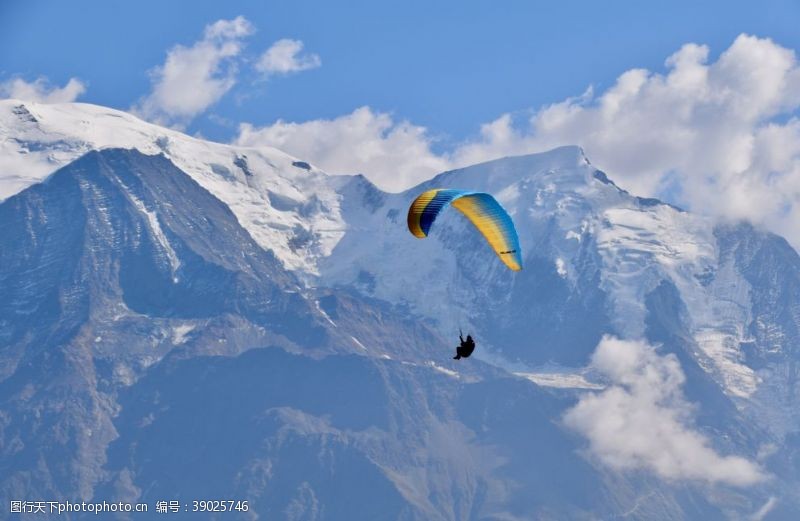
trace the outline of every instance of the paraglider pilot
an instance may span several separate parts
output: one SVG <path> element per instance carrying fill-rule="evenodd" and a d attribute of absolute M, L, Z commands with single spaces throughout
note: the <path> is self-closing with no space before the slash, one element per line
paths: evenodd
<path fill-rule="evenodd" d="M 468 333 L 466 340 L 463 338 L 463 334 L 460 332 L 459 336 L 460 340 L 460 344 L 457 348 L 457 354 L 453 358 L 456 360 L 469 357 L 475 349 L 475 343 L 471 336 Z"/>

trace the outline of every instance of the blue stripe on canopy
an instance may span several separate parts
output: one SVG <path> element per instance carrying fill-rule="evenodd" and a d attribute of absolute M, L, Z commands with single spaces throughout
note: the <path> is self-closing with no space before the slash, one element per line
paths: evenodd
<path fill-rule="evenodd" d="M 436 195 L 428 204 L 425 208 L 420 218 L 420 227 L 427 236 L 433 223 L 440 211 L 454 199 L 461 196 L 471 193 L 466 191 L 453 189 L 441 189 Z"/>

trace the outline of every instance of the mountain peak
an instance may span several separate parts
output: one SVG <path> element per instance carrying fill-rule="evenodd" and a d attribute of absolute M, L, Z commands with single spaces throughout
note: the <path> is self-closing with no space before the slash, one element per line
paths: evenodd
<path fill-rule="evenodd" d="M 552 158 L 551 160 L 555 162 L 560 162 L 567 166 L 571 164 L 591 164 L 587 157 L 586 157 L 584 149 L 578 145 L 564 145 L 536 153 L 522 155 L 525 157 L 535 156 Z"/>
<path fill-rule="evenodd" d="M 605 180 L 599 179 L 595 176 L 596 169 L 590 162 L 580 146 L 568 145 L 541 152 L 515 156 L 508 156 L 445 172 L 424 183 L 406 192 L 413 193 L 432 188 L 461 188 L 485 191 L 496 195 L 500 194 L 500 199 L 508 200 L 502 193 L 515 193 L 522 189 L 537 186 L 550 192 L 569 193 L 590 187 L 598 180 L 614 188 L 613 194 L 621 191 L 604 176 Z"/>

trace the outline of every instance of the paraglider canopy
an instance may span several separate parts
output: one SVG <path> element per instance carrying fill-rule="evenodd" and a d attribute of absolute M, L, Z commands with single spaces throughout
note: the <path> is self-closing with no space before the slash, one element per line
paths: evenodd
<path fill-rule="evenodd" d="M 433 223 L 439 214 L 451 205 L 463 213 L 485 238 L 502 262 L 513 271 L 522 270 L 522 259 L 518 236 L 511 218 L 498 202 L 489 193 L 452 189 L 433 189 L 420 194 L 412 203 L 408 212 L 408 223 L 409 231 L 418 238 L 426 238 Z"/>

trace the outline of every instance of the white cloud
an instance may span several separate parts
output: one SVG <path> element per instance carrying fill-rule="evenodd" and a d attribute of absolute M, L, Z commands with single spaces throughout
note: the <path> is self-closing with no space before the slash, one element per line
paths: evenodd
<path fill-rule="evenodd" d="M 615 469 L 647 469 L 668 480 L 694 480 L 738 486 L 748 486 L 763 480 L 765 476 L 759 466 L 739 456 L 723 456 L 714 451 L 706 437 L 691 427 L 693 406 L 686 401 L 681 390 L 685 378 L 677 358 L 673 355 L 659 356 L 651 345 L 638 341 L 628 341 L 606 336 L 601 340 L 592 358 L 591 366 L 611 380 L 610 386 L 599 393 L 586 394 L 564 416 L 564 423 L 589 439 L 589 451 L 602 462 Z"/>
<path fill-rule="evenodd" d="M 40 77 L 32 82 L 28 82 L 20 78 L 13 78 L 4 82 L 0 83 L 0 97 L 18 99 L 26 101 L 45 103 L 58 103 L 73 102 L 85 92 L 86 88 L 85 84 L 76 78 L 71 78 L 64 87 L 59 87 L 50 85 L 46 78 Z"/>
<path fill-rule="evenodd" d="M 383 189 L 404 190 L 442 170 L 505 156 L 536 152 L 567 144 L 581 144 L 593 164 L 607 171 L 616 182 L 639 196 L 659 196 L 669 189 L 673 201 L 691 209 L 731 219 L 747 218 L 788 237 L 797 247 L 800 243 L 800 148 L 800 69 L 794 52 L 768 40 L 742 34 L 714 61 L 709 62 L 709 48 L 688 43 L 666 60 L 663 74 L 637 68 L 622 73 L 612 87 L 597 93 L 590 87 L 583 95 L 541 108 L 520 126 L 507 113 L 482 126 L 479 137 L 438 155 L 431 150 L 431 134 L 409 122 L 394 122 L 390 115 L 364 108 L 340 118 L 296 124 L 279 122 L 272 129 L 241 126 L 251 144 L 271 144 L 303 157 L 333 172 L 362 172 Z M 344 126 L 348 137 L 337 142 L 336 133 Z"/>
<path fill-rule="evenodd" d="M 262 54 L 256 65 L 256 70 L 269 75 L 276 74 L 287 74 L 316 68 L 321 65 L 321 59 L 317 54 L 309 53 L 301 55 L 304 45 L 302 41 L 289 39 L 281 39 L 275 43 Z"/>
<path fill-rule="evenodd" d="M 370 176 L 371 180 L 386 190 L 400 190 L 425 180 L 433 173 L 447 169 L 449 161 L 436 155 L 430 150 L 430 139 L 424 128 L 405 122 L 395 123 L 389 114 L 374 112 L 367 107 L 362 107 L 350 114 L 331 120 L 315 120 L 299 124 L 279 121 L 271 126 L 256 128 L 248 124 L 242 124 L 235 144 L 246 146 L 274 146 L 300 158 L 308 160 L 333 173 L 363 173 Z"/>
<path fill-rule="evenodd" d="M 153 90 L 131 110 L 147 119 L 163 124 L 172 124 L 183 125 L 215 103 L 235 85 L 236 66 L 235 59 L 242 51 L 242 40 L 253 32 L 253 27 L 244 17 L 240 16 L 232 20 L 219 20 L 205 27 L 203 38 L 189 47 L 177 45 L 168 51 L 165 63 L 151 71 Z"/>

